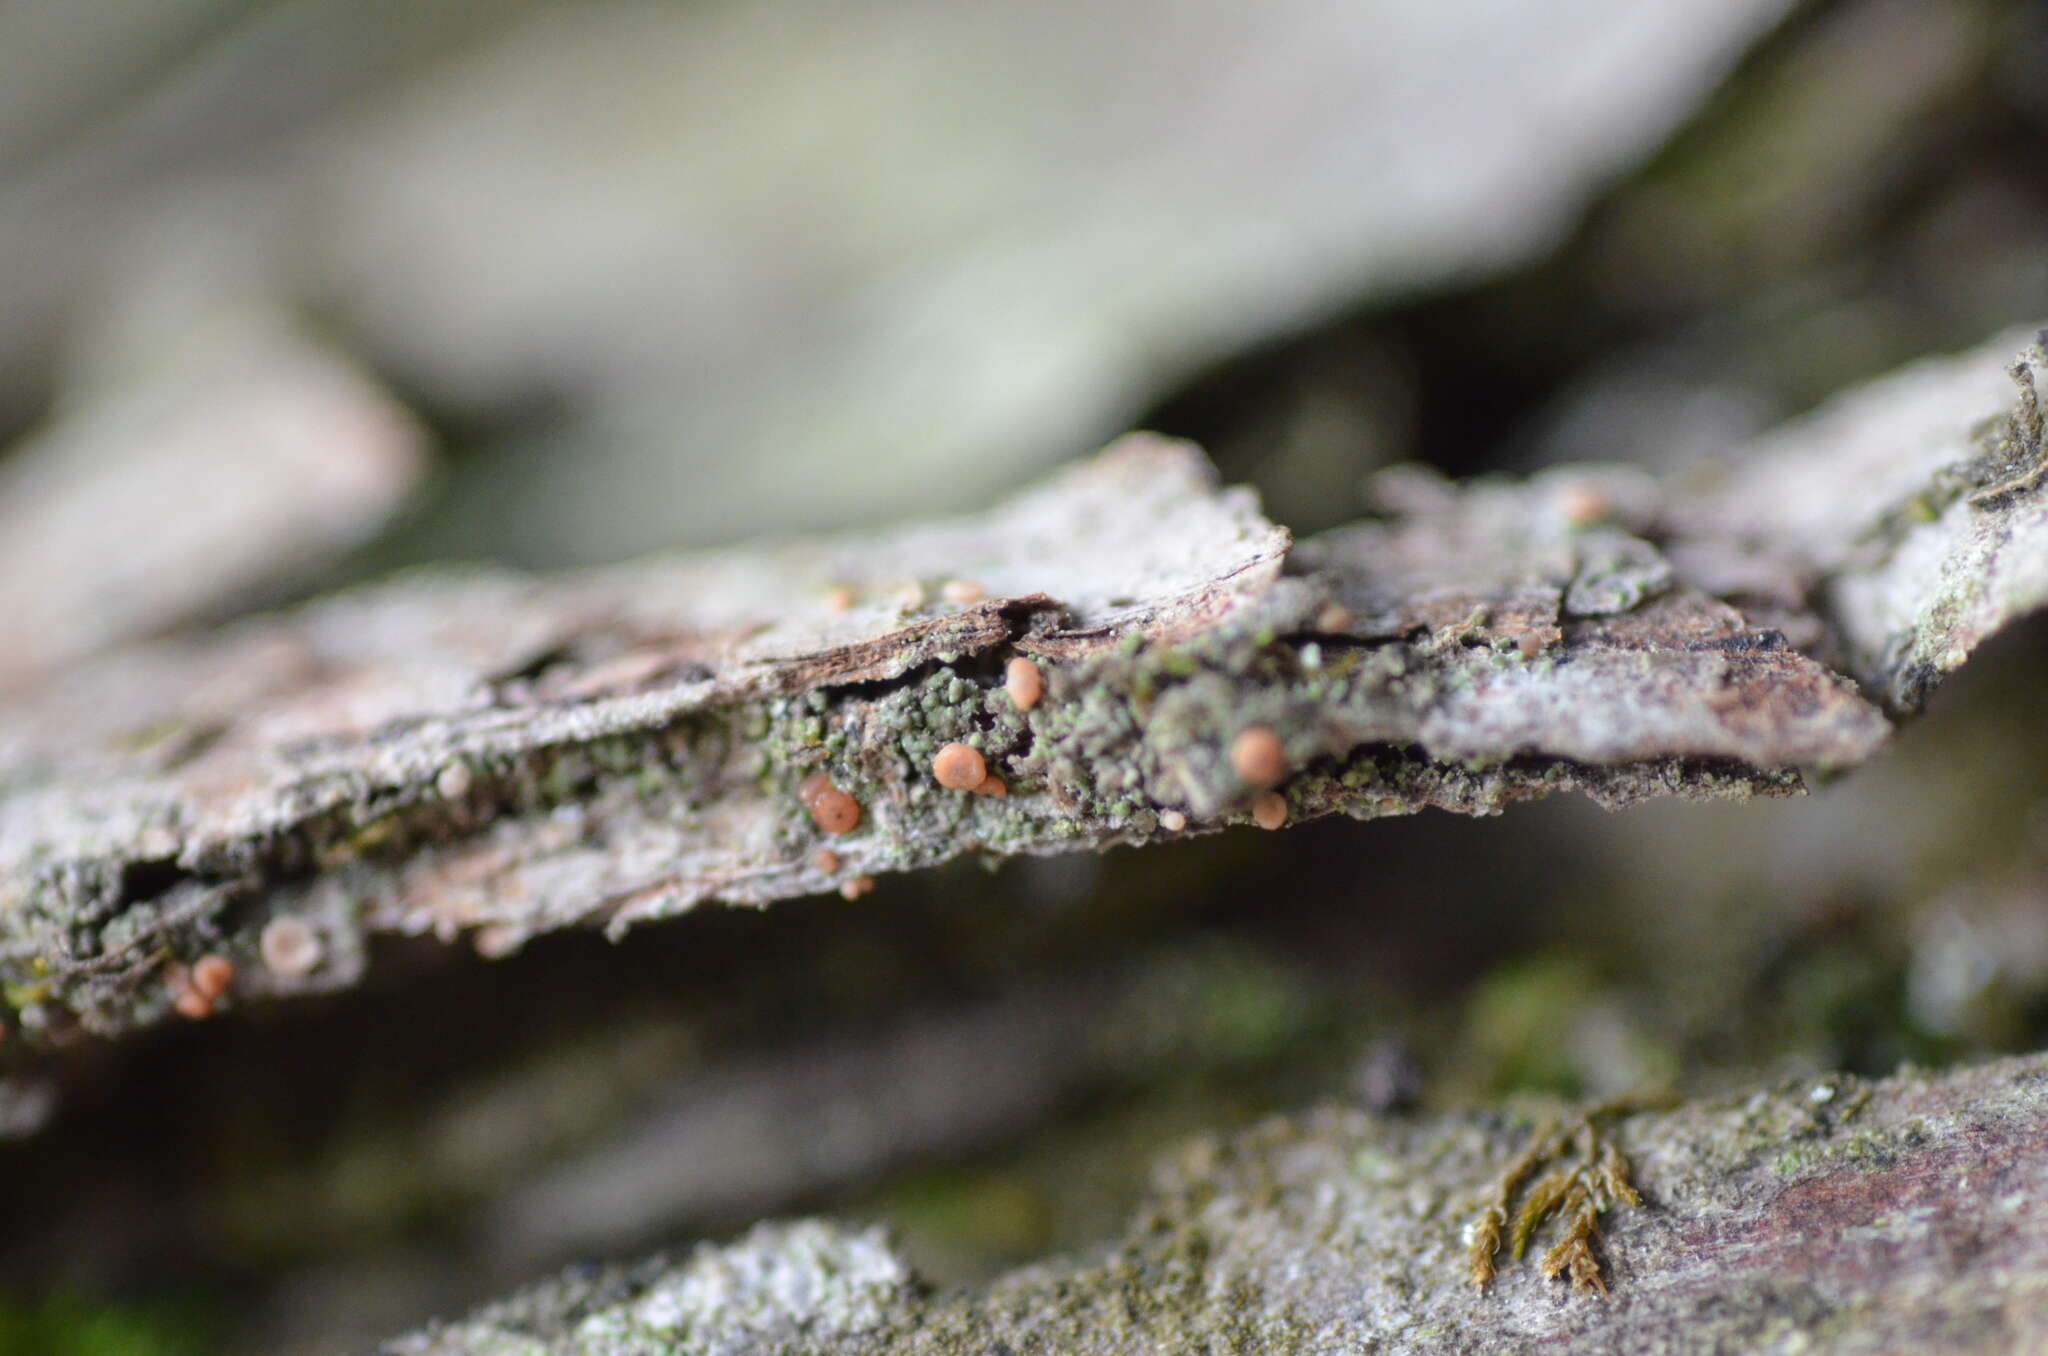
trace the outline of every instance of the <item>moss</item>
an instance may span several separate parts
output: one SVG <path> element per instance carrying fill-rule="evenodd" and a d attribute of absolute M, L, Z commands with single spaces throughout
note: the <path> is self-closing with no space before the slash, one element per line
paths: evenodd
<path fill-rule="evenodd" d="M 1480 1291 L 1492 1284 L 1503 1245 L 1513 1261 L 1522 1259 L 1531 1241 L 1555 1218 L 1559 1236 L 1543 1257 L 1541 1269 L 1546 1281 L 1567 1276 L 1574 1291 L 1609 1292 L 1602 1265 L 1595 1248 L 1599 1218 L 1613 1209 L 1641 1205 L 1626 1157 L 1606 1134 L 1607 1124 L 1654 1105 L 1669 1105 L 1668 1097 L 1623 1098 L 1579 1112 L 1565 1123 L 1549 1122 L 1541 1126 L 1498 1178 L 1489 1201 L 1468 1232 L 1467 1274 Z"/>
<path fill-rule="evenodd" d="M 937 1168 L 917 1173 L 900 1181 L 874 1204 L 900 1228 L 932 1247 L 984 1257 L 1021 1260 L 1046 1247 L 1052 1223 L 1050 1202 L 1028 1183 L 1001 1171 Z"/>
<path fill-rule="evenodd" d="M 1465 1045 L 1492 1071 L 1488 1083 L 1496 1091 L 1522 1090 L 1569 1096 L 1580 1092 L 1580 1070 L 1564 1036 L 1599 990 L 1586 961 L 1580 956 L 1556 954 L 1515 960 L 1498 968 L 1475 987 L 1467 1005 Z"/>
<path fill-rule="evenodd" d="M 137 1305 L 94 1302 L 72 1297 L 51 1298 L 29 1306 L 0 1295 L 0 1356 L 197 1356 L 217 1349 L 211 1316 L 201 1310 L 176 1301 Z"/>
<path fill-rule="evenodd" d="M 1862 1129 L 1839 1135 L 1832 1133 L 1855 1112 L 1851 1109 L 1849 1115 L 1816 1122 L 1796 1133 L 1802 1136 L 1785 1145 L 1768 1160 L 1772 1171 L 1780 1177 L 1797 1177 L 1821 1169 L 1848 1167 L 1870 1174 L 1888 1170 L 1898 1162 L 1902 1153 L 1927 1139 L 1926 1125 L 1916 1120 L 1882 1128 Z"/>

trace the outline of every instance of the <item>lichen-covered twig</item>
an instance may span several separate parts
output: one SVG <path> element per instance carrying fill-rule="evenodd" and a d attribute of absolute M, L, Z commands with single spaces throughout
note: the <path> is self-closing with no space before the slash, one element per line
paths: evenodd
<path fill-rule="evenodd" d="M 1412 471 L 1376 482 L 1381 516 L 1297 545 L 1184 445 L 1137 437 L 986 514 L 881 534 L 664 560 L 551 579 L 478 571 L 409 576 L 217 631 L 116 652 L 0 709 L 0 967 L 12 1026 L 33 1040 L 143 1025 L 172 1010 L 162 967 L 221 955 L 236 978 L 214 1007 L 352 982 L 374 932 L 429 932 L 497 954 L 546 929 L 597 923 L 618 930 L 715 900 L 754 905 L 958 857 L 1083 850 L 1326 814 L 1491 813 L 1516 800 L 1576 788 L 1613 806 L 1651 795 L 1775 795 L 1870 756 L 1890 730 L 1880 711 L 1818 657 L 1847 653 L 1852 675 L 1896 698 L 1921 690 L 1986 633 L 2048 596 L 2048 503 L 2034 486 L 1977 507 L 1959 492 L 1923 522 L 1903 509 L 1959 474 L 1932 456 L 2006 428 L 1969 366 L 1937 383 L 1941 416 L 1901 428 L 1878 395 L 1853 398 L 1829 440 L 1808 433 L 1804 462 L 1768 446 L 1719 490 L 1681 496 L 1620 468 L 1561 468 L 1524 483 L 1452 484 Z M 958 744 L 984 774 L 975 787 L 946 785 L 932 760 Z M 286 967 L 266 964 L 261 936 L 279 919 L 303 942 Z M 1868 475 L 1869 443 L 1885 438 L 1914 474 Z M 1256 768 L 1231 752 L 1253 728 L 1269 741 Z"/>

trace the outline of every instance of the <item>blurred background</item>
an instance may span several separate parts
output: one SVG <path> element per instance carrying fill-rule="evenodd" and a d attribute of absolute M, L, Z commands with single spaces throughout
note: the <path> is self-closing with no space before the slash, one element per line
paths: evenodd
<path fill-rule="evenodd" d="M 1359 0 L 977 0 L 466 0 L 21 0 L 0 8 L 0 689 L 51 681 L 90 651 L 430 561 L 479 558 L 545 568 L 975 507 L 1136 425 L 1192 437 L 1299 533 L 1357 517 L 1363 477 L 1404 459 L 1465 473 L 1615 459 L 1668 469 L 1715 454 L 1871 375 L 2048 316 L 2048 8 L 2015 0 Z M 1112 1234 L 1176 1139 L 1332 1098 L 1399 1114 L 1528 1090 L 1593 1096 L 1670 1080 L 1698 1092 L 1826 1068 L 1874 1073 L 2041 1045 L 2048 1022 L 2048 743 L 2035 716 L 2048 628 L 2031 625 L 1991 645 L 1878 764 L 1800 801 L 1602 811 L 1562 801 L 1473 822 L 1436 815 L 886 879 L 872 896 L 695 916 L 608 942 L 558 935 L 503 961 L 394 941 L 361 991 L 93 1049 L 18 1075 L 0 1101 L 10 1226 L 0 1238 L 0 1352 L 347 1352 L 570 1263 L 723 1237 L 760 1217 L 813 1210 L 891 1222 L 934 1283 L 955 1284 Z"/>

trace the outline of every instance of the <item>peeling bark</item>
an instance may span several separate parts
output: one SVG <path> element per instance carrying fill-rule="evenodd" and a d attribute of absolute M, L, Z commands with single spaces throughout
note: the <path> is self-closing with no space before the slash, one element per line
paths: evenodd
<path fill-rule="evenodd" d="M 2048 1337 L 2048 1058 L 2034 1056 L 1932 1078 L 1908 1075 L 1870 1084 L 1834 1077 L 1623 1120 L 1610 1135 L 1630 1161 L 1644 1204 L 1605 1217 L 1595 1245 L 1614 1283 L 1611 1298 L 1570 1294 L 1530 1261 L 1505 1265 L 1484 1296 L 1469 1284 L 1463 1226 L 1485 1207 L 1491 1178 L 1510 1169 L 1536 1117 L 1483 1112 L 1406 1122 L 1336 1107 L 1273 1120 L 1237 1135 L 1198 1142 L 1168 1164 L 1123 1239 L 1096 1255 L 1051 1261 L 961 1292 L 928 1294 L 878 1231 L 816 1221 L 761 1225 L 740 1241 L 626 1267 L 577 1269 L 476 1314 L 387 1344 L 386 1356 L 640 1356 L 757 1351 L 953 1356 L 964 1353 L 1246 1351 L 1281 1354 L 1559 1349 L 1631 1353 L 1764 1351 L 2001 1353 L 2039 1349 Z"/>
<path fill-rule="evenodd" d="M 433 932 L 498 953 L 547 928 L 598 923 L 617 930 L 716 900 L 757 905 L 959 856 L 1092 849 L 1248 822 L 1260 792 L 1231 768 L 1229 742 L 1251 724 L 1274 729 L 1293 774 L 1280 789 L 1287 817 L 1497 811 L 1510 801 L 1576 788 L 1614 806 L 1644 797 L 1794 793 L 1806 773 L 1854 767 L 1885 742 L 1888 720 L 1828 658 L 1904 709 L 1987 633 L 2048 595 L 2038 412 L 1987 402 L 1977 373 L 2004 365 L 2005 347 L 1852 396 L 1734 465 L 1718 488 L 1682 493 L 1617 468 L 1562 468 L 1521 484 L 1453 486 L 1416 471 L 1382 477 L 1375 490 L 1385 515 L 1296 546 L 1187 446 L 1136 436 L 990 513 L 888 533 L 655 561 L 550 579 L 480 571 L 414 575 L 203 635 L 138 647 L 87 663 L 0 713 L 0 964 L 13 1023 L 34 1038 L 123 1030 L 162 1018 L 174 998 L 162 967 L 213 953 L 236 960 L 235 1000 L 349 984 L 371 932 Z M 929 759 L 950 741 L 976 746 L 1010 794 L 984 797 L 937 786 Z M 277 974 L 260 964 L 262 927 L 288 915 L 316 931 L 320 963 Z M 854 832 L 827 836 L 807 816 L 797 788 L 820 773 L 862 805 Z M 1044 667 L 1045 700 L 1020 711 L 1001 688 L 1002 664 L 1018 655 Z"/>

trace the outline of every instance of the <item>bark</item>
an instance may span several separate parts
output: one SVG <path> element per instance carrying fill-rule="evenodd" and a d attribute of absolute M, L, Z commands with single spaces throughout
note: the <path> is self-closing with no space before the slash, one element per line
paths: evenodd
<path fill-rule="evenodd" d="M 0 474 L 0 606 L 8 643 L 0 652 L 0 697 L 116 643 L 227 614 L 295 578 L 304 578 L 371 536 L 415 490 L 425 469 L 423 430 L 362 372 L 275 313 L 221 302 L 210 313 L 179 312 L 174 333 L 146 333 L 121 350 L 100 355 L 99 370 L 74 371 L 55 418 L 8 455 Z"/>
<path fill-rule="evenodd" d="M 1614 806 L 1652 795 L 1780 795 L 1870 757 L 1891 727 L 1857 682 L 1904 711 L 1986 636 L 2048 593 L 2048 509 L 2032 369 L 2006 339 L 1984 352 L 1877 384 L 1772 440 L 1707 488 L 1664 487 L 1623 468 L 1560 468 L 1522 483 L 1449 484 L 1416 470 L 1381 477 L 1378 517 L 1295 546 L 1188 446 L 1137 436 L 989 513 L 882 534 L 668 559 L 549 579 L 496 571 L 421 573 L 205 634 L 133 648 L 81 666 L 0 712 L 0 965 L 15 1026 L 39 1040 L 159 1020 L 182 991 L 178 967 L 215 953 L 236 963 L 228 1003 L 351 983 L 371 933 L 432 931 L 498 954 L 547 929 L 597 923 L 618 931 L 713 900 L 758 905 L 960 856 L 1093 850 L 1252 821 L 1448 810 L 1491 814 L 1512 801 L 1576 788 Z M 937 748 L 973 745 L 1008 795 L 946 790 L 929 771 Z M 1233 740 L 1253 725 L 1276 732 L 1288 776 L 1272 793 L 1233 765 Z M 806 813 L 804 787 L 820 773 L 860 804 L 854 831 L 829 835 Z M 1006 659 L 1040 665 L 1045 699 L 1021 710 L 1002 686 Z M 277 919 L 297 947 L 262 944 Z"/>
<path fill-rule="evenodd" d="M 2048 1058 L 2033 1056 L 1931 1078 L 1909 1073 L 1871 1085 L 1838 1076 L 1622 1120 L 1607 1133 L 1630 1163 L 1643 1203 L 1606 1214 L 1592 1245 L 1613 1286 L 1606 1299 L 1543 1278 L 1534 1259 L 1506 1263 L 1483 1294 L 1467 1274 L 1468 1228 L 1549 1107 L 1402 1121 L 1334 1107 L 1270 1121 L 1231 1138 L 1198 1142 L 1168 1164 L 1122 1239 L 1097 1255 L 1046 1262 L 963 1292 L 929 1294 L 879 1231 L 815 1220 L 761 1225 L 737 1242 L 627 1267 L 577 1269 L 469 1317 L 387 1344 L 387 1356 L 639 1356 L 643 1353 L 906 1353 L 1253 1351 L 1265 1353 L 1434 1352 L 1552 1349 L 1623 1353 L 1788 1351 L 2005 1353 L 2048 1343 Z M 1557 1241 L 1554 1226 L 1538 1232 L 1532 1255 Z"/>

